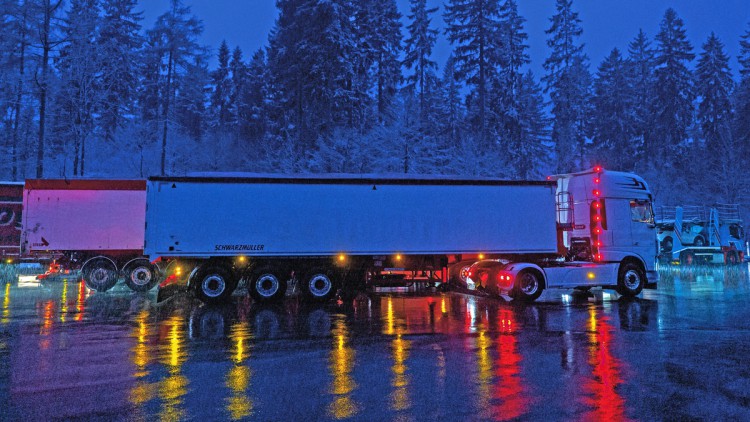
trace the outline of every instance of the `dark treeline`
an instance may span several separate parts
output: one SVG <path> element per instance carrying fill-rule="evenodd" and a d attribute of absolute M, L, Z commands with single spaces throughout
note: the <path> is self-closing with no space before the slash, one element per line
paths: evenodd
<path fill-rule="evenodd" d="M 523 17 L 518 14 L 517 0 L 447 0 L 442 10 L 427 8 L 425 0 L 411 0 L 408 16 L 401 16 L 394 0 L 277 0 L 279 16 L 264 48 L 248 54 L 223 42 L 218 48 L 216 68 L 210 69 L 211 50 L 200 43 L 202 21 L 178 0 L 149 28 L 144 28 L 136 0 L 10 0 L 0 2 L 0 108 L 1 178 L 15 180 L 38 177 L 134 177 L 202 171 L 396 173 L 431 173 L 535 179 L 549 173 L 582 170 L 596 163 L 612 169 L 638 172 L 650 181 L 660 202 L 744 201 L 747 193 L 742 172 L 750 156 L 750 28 L 735 41 L 740 43 L 740 72 L 734 75 L 722 41 L 712 34 L 697 48 L 686 39 L 684 24 L 675 10 L 666 9 L 657 34 L 635 33 L 625 52 L 615 48 L 601 63 L 592 66 L 579 39 L 584 28 L 571 0 L 559 0 L 546 32 L 548 49 L 543 75 L 532 74 Z M 454 48 L 446 63 L 436 64 L 431 55 L 437 38 L 445 36 Z M 438 18 L 443 20 L 445 31 L 435 29 Z"/>

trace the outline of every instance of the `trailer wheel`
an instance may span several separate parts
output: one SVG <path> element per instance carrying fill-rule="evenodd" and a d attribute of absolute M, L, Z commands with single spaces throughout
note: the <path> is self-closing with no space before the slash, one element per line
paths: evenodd
<path fill-rule="evenodd" d="M 739 259 L 738 255 L 736 251 L 728 251 L 726 257 L 726 264 L 729 265 L 733 266 L 738 264 L 739 263 Z"/>
<path fill-rule="evenodd" d="M 683 251 L 680 256 L 680 263 L 686 265 L 694 265 L 695 263 L 695 256 L 693 252 L 691 251 Z"/>
<path fill-rule="evenodd" d="M 705 246 L 706 242 L 704 238 L 701 236 L 697 236 L 694 240 L 694 246 L 699 247 Z"/>
<path fill-rule="evenodd" d="M 116 284 L 118 277 L 117 269 L 115 263 L 106 257 L 97 257 L 86 262 L 83 266 L 81 271 L 83 280 L 88 288 L 100 292 L 104 292 L 110 289 Z"/>
<path fill-rule="evenodd" d="M 138 292 L 146 292 L 152 289 L 158 282 L 158 270 L 146 259 L 137 259 L 127 264 L 122 271 L 124 275 L 127 286 L 132 290 Z"/>
<path fill-rule="evenodd" d="M 237 286 L 237 282 L 233 277 L 230 271 L 221 266 L 208 266 L 199 270 L 195 277 L 196 283 L 195 287 L 197 297 L 206 304 L 219 304 L 227 301 Z"/>
<path fill-rule="evenodd" d="M 286 281 L 268 266 L 255 271 L 248 285 L 249 294 L 257 301 L 262 302 L 269 302 L 279 300 L 285 295 L 286 289 Z"/>
<path fill-rule="evenodd" d="M 631 262 L 626 262 L 621 264 L 618 272 L 617 289 L 618 293 L 624 296 L 631 297 L 637 296 L 643 289 L 645 282 L 645 275 L 643 269 L 638 264 Z"/>
<path fill-rule="evenodd" d="M 673 240 L 671 237 L 667 237 L 663 239 L 661 244 L 661 248 L 663 252 L 671 252 L 673 248 Z"/>
<path fill-rule="evenodd" d="M 544 285 L 541 276 L 535 271 L 526 269 L 521 271 L 517 274 L 513 289 L 512 296 L 514 300 L 518 300 L 524 302 L 532 302 L 539 298 L 544 288 Z"/>
<path fill-rule="evenodd" d="M 316 301 L 324 301 L 329 299 L 335 292 L 335 285 L 333 280 L 333 276 L 330 270 L 319 268 L 305 274 L 303 278 L 303 288 L 308 297 Z"/>

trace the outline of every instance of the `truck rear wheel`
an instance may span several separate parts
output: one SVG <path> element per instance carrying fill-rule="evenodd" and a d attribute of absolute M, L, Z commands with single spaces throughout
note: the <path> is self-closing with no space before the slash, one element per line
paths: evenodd
<path fill-rule="evenodd" d="M 522 270 L 517 274 L 513 289 L 513 299 L 524 302 L 532 302 L 539 298 L 544 288 L 544 285 L 540 275 L 536 271 L 530 270 Z"/>
<path fill-rule="evenodd" d="M 645 284 L 645 276 L 644 272 L 640 266 L 632 262 L 627 262 L 622 264 L 621 264 L 618 273 L 617 292 L 624 296 L 631 297 L 637 296 L 642 290 Z"/>
<path fill-rule="evenodd" d="M 335 292 L 335 285 L 333 281 L 333 277 L 330 271 L 322 268 L 318 268 L 305 274 L 302 281 L 303 283 L 303 289 L 309 298 L 316 301 L 324 301 L 329 299 Z"/>
<path fill-rule="evenodd" d="M 147 259 L 137 259 L 127 264 L 122 271 L 124 275 L 127 286 L 132 290 L 138 292 L 146 292 L 152 289 L 158 281 L 157 270 Z"/>
<path fill-rule="evenodd" d="M 118 274 L 116 266 L 113 261 L 105 257 L 97 257 L 86 262 L 83 266 L 81 271 L 83 280 L 88 288 L 100 292 L 104 292 L 112 288 L 116 283 L 118 278 Z"/>
<path fill-rule="evenodd" d="M 286 281 L 268 266 L 255 271 L 248 285 L 248 290 L 253 299 L 260 302 L 269 302 L 278 300 L 284 297 L 286 290 Z"/>
<path fill-rule="evenodd" d="M 219 304 L 227 301 L 237 286 L 237 282 L 234 278 L 229 270 L 221 266 L 210 266 L 199 269 L 195 279 L 196 283 L 195 287 L 197 297 L 206 304 Z"/>

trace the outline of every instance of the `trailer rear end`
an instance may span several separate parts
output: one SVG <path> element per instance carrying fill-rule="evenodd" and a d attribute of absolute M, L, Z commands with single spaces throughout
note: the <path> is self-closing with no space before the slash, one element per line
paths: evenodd
<path fill-rule="evenodd" d="M 23 190 L 24 184 L 21 182 L 0 182 L 0 255 L 1 263 L 8 264 L 15 262 L 20 256 L 21 226 Z"/>
<path fill-rule="evenodd" d="M 25 253 L 40 259 L 51 259 L 54 263 L 53 269 L 79 270 L 90 288 L 103 291 L 112 287 L 122 275 L 133 290 L 149 290 L 158 280 L 154 267 L 143 256 L 144 230 L 146 201 L 145 180 L 26 180 L 23 196 L 24 211 L 23 218 L 23 245 Z"/>

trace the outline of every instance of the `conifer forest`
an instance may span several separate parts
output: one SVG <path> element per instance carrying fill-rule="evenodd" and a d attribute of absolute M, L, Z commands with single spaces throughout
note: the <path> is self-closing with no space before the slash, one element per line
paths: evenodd
<path fill-rule="evenodd" d="M 394 0 L 276 0 L 278 16 L 263 48 L 252 52 L 224 43 L 217 46 L 201 45 L 202 22 L 181 0 L 176 0 L 147 28 L 136 0 L 5 0 L 0 3 L 0 152 L 0 180 L 91 177 L 142 178 L 152 175 L 202 172 L 435 174 L 539 180 L 549 174 L 583 170 L 599 163 L 607 169 L 636 172 L 649 181 L 659 203 L 749 202 L 744 170 L 750 157 L 750 26 L 735 39 L 720 39 L 712 33 L 701 45 L 691 45 L 678 10 L 665 9 L 657 33 L 636 32 L 623 52 L 615 47 L 601 63 L 592 63 L 580 38 L 586 29 L 573 0 L 556 0 L 556 11 L 548 20 L 543 74 L 532 73 L 524 17 L 518 12 L 518 0 L 445 0 L 441 8 L 428 8 L 426 0 L 411 0 L 408 13 L 401 15 Z M 445 63 L 437 63 L 432 52 L 439 37 L 450 42 L 452 53 Z M 727 43 L 740 44 L 737 70 L 726 52 Z"/>

